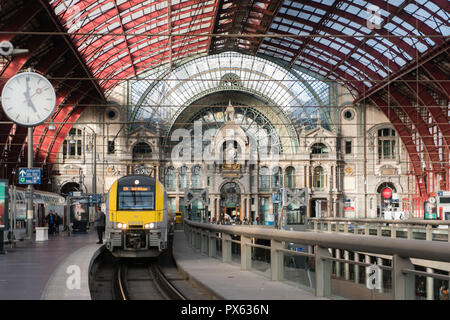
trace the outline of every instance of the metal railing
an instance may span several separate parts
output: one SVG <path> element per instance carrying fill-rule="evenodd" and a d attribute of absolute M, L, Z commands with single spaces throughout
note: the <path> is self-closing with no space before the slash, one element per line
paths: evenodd
<path fill-rule="evenodd" d="M 218 257 L 218 250 L 223 263 L 229 263 L 233 262 L 233 252 L 239 255 L 241 269 L 253 271 L 253 265 L 261 262 L 255 260 L 255 250 L 270 250 L 270 256 L 268 264 L 270 270 L 269 275 L 270 279 L 279 281 L 284 280 L 287 267 L 285 258 L 302 257 L 306 260 L 305 269 L 314 294 L 321 297 L 330 297 L 332 293 L 332 283 L 340 273 L 338 266 L 344 263 L 344 267 L 347 271 L 349 265 L 353 266 L 355 276 L 360 273 L 359 267 L 367 267 L 371 266 L 370 260 L 360 261 L 359 255 L 380 255 L 392 261 L 387 265 L 380 265 L 380 269 L 391 274 L 392 296 L 388 298 L 399 299 L 416 299 L 416 285 L 415 276 L 425 276 L 429 279 L 438 279 L 448 283 L 450 278 L 449 274 L 423 272 L 416 269 L 411 259 L 420 259 L 436 261 L 440 263 L 450 263 L 450 243 L 388 238 L 361 235 L 309 232 L 288 231 L 246 226 L 231 226 L 199 223 L 185 220 L 184 226 L 190 245 L 211 257 Z M 308 252 L 301 252 L 290 250 L 285 247 L 291 244 L 299 244 L 308 246 Z M 263 239 L 270 241 L 270 246 L 255 243 L 255 239 Z M 344 258 L 333 256 L 333 252 L 344 252 Z M 353 260 L 349 258 L 349 253 L 355 254 Z M 366 280 L 370 276 L 366 268 Z"/>
<path fill-rule="evenodd" d="M 428 220 L 416 220 L 412 219 L 406 220 L 367 219 L 332 218 L 307 218 L 307 229 L 311 231 L 320 231 L 357 234 L 366 235 L 373 235 L 383 237 L 399 238 L 423 240 L 436 241 L 446 241 L 450 242 L 450 238 L 448 230 L 450 225 L 450 221 Z"/>

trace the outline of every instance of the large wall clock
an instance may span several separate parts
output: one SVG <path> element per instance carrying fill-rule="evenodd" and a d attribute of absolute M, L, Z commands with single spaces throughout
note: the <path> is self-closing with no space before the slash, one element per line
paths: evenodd
<path fill-rule="evenodd" d="M 56 103 L 56 98 L 55 91 L 50 81 L 40 74 L 33 72 L 23 72 L 14 76 L 8 80 L 3 89 L 1 99 L 3 109 L 6 115 L 13 121 L 23 126 L 30 127 L 36 126 L 44 122 L 50 117 L 54 110 Z"/>

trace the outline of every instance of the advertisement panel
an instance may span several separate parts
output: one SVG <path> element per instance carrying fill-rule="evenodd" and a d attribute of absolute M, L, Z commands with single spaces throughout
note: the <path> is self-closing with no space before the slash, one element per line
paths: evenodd
<path fill-rule="evenodd" d="M 70 220 L 72 224 L 72 229 L 75 231 L 86 232 L 87 225 L 89 220 L 89 212 L 88 199 L 73 199 L 70 209 Z"/>

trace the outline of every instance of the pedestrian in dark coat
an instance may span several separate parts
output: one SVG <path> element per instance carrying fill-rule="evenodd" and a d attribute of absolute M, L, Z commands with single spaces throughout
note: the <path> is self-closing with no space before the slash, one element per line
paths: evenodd
<path fill-rule="evenodd" d="M 97 244 L 102 244 L 103 242 L 103 234 L 105 230 L 106 221 L 106 217 L 104 212 L 101 211 L 101 207 L 99 205 L 97 208 L 97 211 L 94 222 L 94 227 L 96 227 L 99 241 L 98 240 Z"/>

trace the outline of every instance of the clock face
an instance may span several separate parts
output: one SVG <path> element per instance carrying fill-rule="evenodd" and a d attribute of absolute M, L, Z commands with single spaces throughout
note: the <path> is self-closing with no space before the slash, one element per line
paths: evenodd
<path fill-rule="evenodd" d="M 53 112 L 56 102 L 56 97 L 54 89 L 52 85 L 46 78 L 39 74 L 32 72 L 24 72 L 16 75 L 9 79 L 3 89 L 1 99 L 4 112 L 12 121 L 24 126 L 35 126 L 41 124 L 49 118 Z"/>

